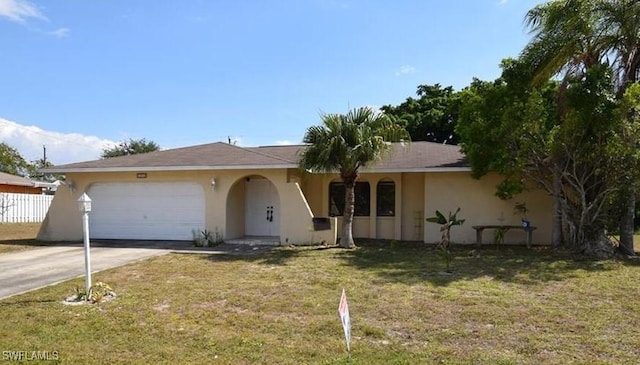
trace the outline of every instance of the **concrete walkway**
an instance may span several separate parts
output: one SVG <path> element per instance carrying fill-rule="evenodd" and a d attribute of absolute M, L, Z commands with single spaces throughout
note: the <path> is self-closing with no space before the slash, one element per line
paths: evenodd
<path fill-rule="evenodd" d="M 84 249 L 82 244 L 68 244 L 28 250 L 0 255 L 0 299 L 8 297 L 58 283 L 84 275 Z M 224 244 L 210 249 L 196 248 L 183 242 L 137 242 L 110 241 L 106 242 L 92 242 L 91 253 L 91 264 L 93 273 L 173 252 L 215 254 L 257 254 L 267 251 L 268 247 L 242 246 Z"/>

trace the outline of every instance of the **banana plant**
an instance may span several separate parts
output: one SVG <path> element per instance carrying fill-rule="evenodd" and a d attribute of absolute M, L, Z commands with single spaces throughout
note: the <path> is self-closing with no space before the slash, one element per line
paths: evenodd
<path fill-rule="evenodd" d="M 449 212 L 448 217 L 444 217 L 446 216 L 436 209 L 435 216 L 426 218 L 427 222 L 439 224 L 441 225 L 440 231 L 443 233 L 438 247 L 441 256 L 445 262 L 446 268 L 446 272 L 451 272 L 450 268 L 450 264 L 452 257 L 450 246 L 451 243 L 450 236 L 451 227 L 461 225 L 465 222 L 465 219 L 458 219 L 457 215 L 460 211 L 459 206 L 454 213 Z"/>

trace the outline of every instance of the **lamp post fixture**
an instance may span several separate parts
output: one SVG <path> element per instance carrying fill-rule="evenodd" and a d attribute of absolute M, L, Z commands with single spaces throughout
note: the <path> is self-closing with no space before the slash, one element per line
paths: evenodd
<path fill-rule="evenodd" d="M 83 213 L 83 227 L 84 247 L 85 269 L 85 291 L 87 300 L 89 300 L 89 293 L 91 286 L 91 271 L 90 254 L 89 231 L 89 218 L 88 214 L 91 210 L 91 200 L 87 194 L 83 193 L 81 197 L 78 200 L 78 206 L 81 213 Z"/>

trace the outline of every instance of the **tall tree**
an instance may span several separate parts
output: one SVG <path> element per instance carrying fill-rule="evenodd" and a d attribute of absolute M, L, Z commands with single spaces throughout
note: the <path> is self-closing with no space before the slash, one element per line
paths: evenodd
<path fill-rule="evenodd" d="M 23 176 L 28 176 L 28 169 L 29 165 L 22 155 L 14 148 L 6 143 L 2 142 L 0 145 L 0 171 L 14 175 Z"/>
<path fill-rule="evenodd" d="M 570 78 L 582 75 L 591 68 L 599 64 L 606 51 L 595 35 L 599 32 L 598 27 L 599 23 L 595 4 L 600 0 L 559 0 L 544 3 L 536 6 L 525 15 L 525 22 L 530 28 L 533 38 L 521 53 L 521 59 L 533 69 L 532 80 L 534 86 L 542 85 L 555 75 L 561 75 L 561 81 L 557 93 L 558 109 L 561 120 L 566 115 L 566 91 Z M 560 169 L 554 169 L 552 173 L 554 178 L 552 195 L 554 200 L 554 216 L 552 230 L 552 240 L 555 247 L 563 245 L 562 224 L 562 215 L 560 211 L 561 195 Z M 551 161 L 558 156 L 550 156 Z"/>
<path fill-rule="evenodd" d="M 510 90 L 502 100 L 493 98 L 493 108 L 497 115 L 491 116 L 469 104 L 461 115 L 460 132 L 471 163 L 485 156 L 490 163 L 479 166 L 507 174 L 503 191 L 519 187 L 515 179 L 507 179 L 520 174 L 533 179 L 550 191 L 566 223 L 568 244 L 578 252 L 596 256 L 606 256 L 613 252 L 603 236 L 607 219 L 620 222 L 622 250 L 633 255 L 633 217 L 638 180 L 638 108 L 640 104 L 636 88 L 638 72 L 636 53 L 638 45 L 640 2 L 625 0 L 556 0 L 539 5 L 529 12 L 526 19 L 534 35 L 517 62 L 525 66 L 511 69 L 524 76 L 532 69 L 530 87 L 526 87 L 505 68 L 502 79 Z M 494 126 L 489 136 L 497 135 L 506 141 L 502 147 L 496 147 L 478 139 L 476 126 L 488 122 Z M 540 98 L 540 88 L 552 78 L 560 78 L 552 106 L 556 112 L 554 118 L 549 118 L 549 98 Z M 485 105 L 491 93 L 481 92 L 480 105 Z M 517 94 L 512 86 L 525 91 L 522 98 L 512 98 Z M 616 198 L 623 203 L 617 214 L 613 203 Z"/>
<path fill-rule="evenodd" d="M 612 66 L 617 76 L 616 80 L 618 86 L 617 95 L 618 100 L 624 98 L 629 87 L 638 82 L 640 63 L 640 3 L 636 0 L 618 0 L 614 1 L 599 1 L 598 9 L 601 14 L 603 35 L 601 36 L 602 42 L 607 47 L 614 58 Z M 624 186 L 620 191 L 618 200 L 621 208 L 621 217 L 619 227 L 621 244 L 627 252 L 633 254 L 634 247 L 633 242 L 636 200 L 640 182 L 633 178 L 633 173 L 621 177 Z M 628 147 L 632 148 L 636 146 L 637 141 L 630 140 Z M 635 116 L 631 113 L 625 117 L 631 119 Z"/>
<path fill-rule="evenodd" d="M 562 120 L 567 116 L 564 112 L 566 88 L 569 78 L 575 78 L 584 75 L 592 68 L 606 63 L 617 76 L 616 80 L 617 90 L 614 95 L 621 100 L 630 84 L 637 83 L 640 60 L 640 2 L 633 0 L 555 0 L 536 6 L 527 13 L 526 20 L 534 36 L 523 52 L 522 58 L 535 69 L 534 79 L 538 84 L 555 75 L 564 74 L 558 97 Z M 633 252 L 633 227 L 635 207 L 635 198 L 638 182 L 630 176 L 619 176 L 625 183 L 618 195 L 623 207 L 620 222 L 621 244 L 629 252 Z M 628 143 L 635 144 L 635 140 Z"/>
<path fill-rule="evenodd" d="M 601 36 L 602 42 L 614 57 L 612 64 L 617 77 L 618 87 L 618 98 L 622 98 L 628 87 L 633 84 L 638 82 L 640 65 L 640 3 L 636 0 L 612 0 L 608 1 L 599 1 L 597 9 L 601 15 L 601 28 L 604 32 Z"/>
<path fill-rule="evenodd" d="M 338 172 L 345 187 L 345 201 L 340 246 L 346 248 L 355 247 L 352 231 L 352 225 L 355 206 L 355 199 L 354 188 L 360 169 L 378 160 L 391 146 L 390 142 L 409 140 L 409 136 L 405 129 L 391 121 L 384 113 L 377 112 L 367 106 L 351 110 L 346 114 L 325 114 L 321 116 L 322 124 L 308 128 L 303 139 L 303 143 L 307 144 L 299 159 L 299 164 L 302 169 L 326 173 Z"/>
<path fill-rule="evenodd" d="M 28 166 L 28 175 L 32 178 L 43 181 L 52 182 L 56 180 L 63 180 L 63 175 L 44 174 L 39 171 L 42 169 L 49 168 L 54 166 L 54 164 L 47 160 L 41 159 L 31 161 Z"/>
<path fill-rule="evenodd" d="M 536 6 L 525 15 L 525 22 L 529 27 L 533 37 L 523 51 L 521 57 L 534 69 L 533 78 L 534 84 L 541 85 L 554 75 L 562 74 L 566 84 L 567 78 L 582 74 L 588 69 L 601 63 L 602 57 L 606 55 L 606 48 L 597 36 L 601 32 L 599 14 L 596 10 L 600 0 L 553 0 Z"/>
<path fill-rule="evenodd" d="M 160 149 L 159 145 L 152 141 L 147 141 L 145 138 L 136 140 L 132 139 L 126 140 L 121 142 L 117 145 L 110 148 L 104 148 L 101 157 L 102 159 L 144 153 L 156 151 Z"/>
<path fill-rule="evenodd" d="M 434 85 L 418 85 L 416 93 L 418 98 L 409 97 L 402 103 L 396 106 L 386 105 L 381 108 L 387 115 L 395 117 L 398 123 L 405 127 L 413 141 L 429 141 L 441 143 L 456 144 L 460 141 L 455 129 L 455 125 L 458 117 L 458 112 L 460 105 L 458 93 L 454 91 L 451 86 L 443 87 L 439 84 Z"/>
<path fill-rule="evenodd" d="M 467 155 L 475 176 L 481 176 L 490 171 L 496 171 L 506 177 L 498 187 L 498 196 L 510 198 L 532 182 L 545 189 L 555 196 L 567 228 L 567 244 L 575 252 L 589 256 L 606 257 L 613 253 L 613 248 L 604 235 L 607 223 L 615 212 L 610 201 L 624 188 L 623 176 L 638 181 L 640 166 L 639 153 L 630 142 L 640 140 L 637 122 L 640 108 L 640 88 L 637 84 L 628 90 L 622 103 L 614 98 L 615 91 L 611 70 L 605 65 L 590 67 L 584 75 L 569 77 L 564 80 L 565 90 L 561 113 L 557 94 L 558 86 L 551 82 L 544 87 L 533 88 L 526 83 L 526 63 L 506 61 L 503 65 L 503 76 L 493 83 L 477 81 L 464 91 L 458 130 L 461 136 L 463 150 Z"/>

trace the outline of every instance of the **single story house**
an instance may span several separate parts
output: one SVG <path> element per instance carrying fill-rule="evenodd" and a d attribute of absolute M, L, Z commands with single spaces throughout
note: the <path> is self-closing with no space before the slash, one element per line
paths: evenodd
<path fill-rule="evenodd" d="M 338 234 L 344 199 L 344 188 L 337 174 L 323 174 L 301 171 L 296 164 L 303 145 L 244 147 L 219 142 L 214 143 L 52 167 L 44 172 L 66 174 L 67 185 L 59 188 L 37 239 L 54 241 L 83 239 L 82 220 L 77 205 L 78 199 L 85 191 L 92 200 L 92 210 L 90 214 L 90 236 L 95 239 L 192 240 L 194 230 L 218 231 L 227 242 L 246 237 L 267 237 L 280 244 L 334 243 Z M 440 226 L 425 221 L 438 210 L 446 214 L 460 207 L 459 218 L 467 219 L 465 224 L 452 230 L 452 240 L 457 243 L 473 243 L 477 240 L 473 225 L 520 225 L 520 216 L 513 213 L 516 202 L 526 203 L 529 210 L 528 218 L 536 228 L 533 237 L 533 244 L 549 244 L 551 235 L 552 199 L 541 190 L 530 190 L 510 201 L 501 200 L 493 195 L 500 176 L 488 176 L 478 180 L 472 178 L 470 169 L 458 146 L 426 142 L 413 142 L 406 144 L 397 143 L 383 159 L 362 170 L 356 186 L 356 202 L 353 232 L 355 238 L 393 239 L 434 243 L 440 240 Z M 510 230 L 505 237 L 505 243 L 525 243 L 527 234 L 522 230 Z M 317 230 L 313 218 L 330 217 L 331 230 Z"/>
<path fill-rule="evenodd" d="M 28 178 L 14 175 L 3 172 L 0 172 L 0 193 L 36 194 L 42 194 L 53 187 L 54 187 L 54 184 L 50 183 L 32 180 Z"/>

